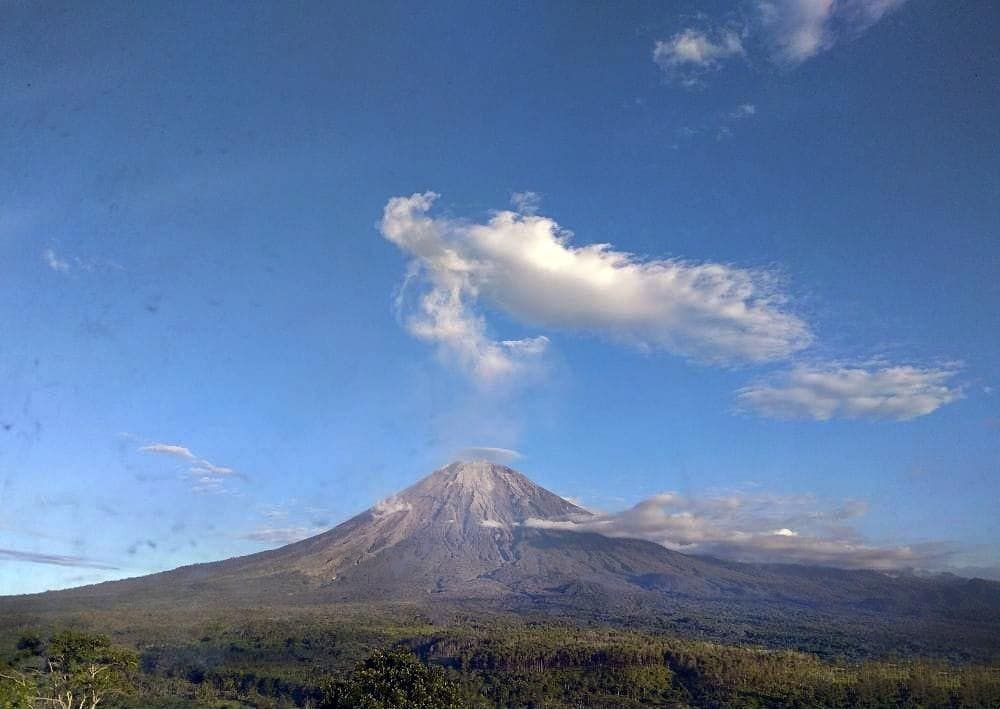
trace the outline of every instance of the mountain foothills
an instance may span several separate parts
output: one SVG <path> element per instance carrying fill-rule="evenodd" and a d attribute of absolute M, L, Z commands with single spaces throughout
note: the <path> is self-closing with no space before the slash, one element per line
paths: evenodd
<path fill-rule="evenodd" d="M 195 609 L 272 608 L 337 608 L 340 614 L 382 615 L 402 606 L 439 622 L 463 614 L 544 618 L 561 622 L 618 624 L 716 640 L 804 650 L 830 655 L 927 654 L 962 659 L 989 659 L 1000 653 L 1000 583 L 945 575 L 934 577 L 794 565 L 755 565 L 682 554 L 651 542 L 572 530 L 573 522 L 591 514 L 507 467 L 487 462 L 458 462 L 440 469 L 403 491 L 326 532 L 275 550 L 141 577 L 56 592 L 0 599 L 0 619 L 11 620 L 91 611 L 138 612 L 151 610 L 181 617 Z"/>

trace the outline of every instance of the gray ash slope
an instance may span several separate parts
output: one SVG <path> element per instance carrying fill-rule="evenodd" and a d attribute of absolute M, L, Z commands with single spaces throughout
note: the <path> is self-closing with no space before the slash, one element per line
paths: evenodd
<path fill-rule="evenodd" d="M 589 516 L 589 512 L 548 491 L 512 469 L 487 462 L 453 463 L 325 533 L 273 550 L 132 579 L 31 596 L 0 599 L 0 613 L 79 608 L 179 607 L 352 603 L 408 603 L 550 614 L 589 619 L 655 618 L 685 614 L 748 627 L 770 623 L 829 624 L 910 624 L 916 633 L 933 633 L 945 626 L 955 646 L 967 641 L 1000 653 L 1000 583 L 951 577 L 925 578 L 815 567 L 744 564 L 682 554 L 650 542 L 553 528 L 552 524 Z"/>

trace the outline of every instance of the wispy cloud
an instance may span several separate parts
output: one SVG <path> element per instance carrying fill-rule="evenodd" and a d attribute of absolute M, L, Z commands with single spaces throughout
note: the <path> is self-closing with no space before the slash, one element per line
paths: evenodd
<path fill-rule="evenodd" d="M 761 24 L 776 60 L 783 63 L 797 64 L 809 59 L 831 48 L 842 39 L 854 37 L 863 32 L 882 19 L 884 15 L 903 5 L 906 0 L 761 0 L 757 6 Z"/>
<path fill-rule="evenodd" d="M 657 41 L 654 46 L 653 59 L 669 78 L 689 87 L 699 85 L 704 75 L 719 69 L 723 61 L 743 54 L 744 50 L 741 38 L 735 31 L 728 29 L 707 32 L 688 27 L 668 39 Z"/>
<path fill-rule="evenodd" d="M 511 203 L 519 213 L 526 214 L 536 214 L 539 210 L 541 206 L 541 195 L 532 191 L 525 191 L 523 192 L 514 192 L 511 196 Z"/>
<path fill-rule="evenodd" d="M 940 566 L 955 551 L 947 544 L 877 545 L 865 539 L 849 525 L 849 520 L 868 513 L 867 502 L 852 499 L 838 505 L 825 504 L 811 495 L 780 495 L 735 493 L 699 496 L 687 496 L 669 492 L 653 496 L 622 512 L 589 516 L 566 522 L 528 520 L 525 526 L 595 532 L 608 536 L 646 539 L 685 553 L 704 554 L 745 562 L 818 564 L 846 568 L 902 569 Z"/>
<path fill-rule="evenodd" d="M 702 137 L 706 137 L 719 141 L 726 140 L 734 137 L 739 124 L 753 119 L 757 114 L 757 108 L 755 104 L 743 102 L 730 111 L 715 114 L 710 116 L 699 125 L 683 125 L 674 132 L 677 140 L 672 147 L 677 148 L 685 141 L 689 141 Z"/>
<path fill-rule="evenodd" d="M 902 6 L 907 0 L 759 0 L 753 5 L 750 17 L 737 29 L 721 23 L 715 28 L 702 29 L 687 27 L 667 39 L 654 42 L 653 59 L 669 79 L 688 87 L 701 86 L 708 74 L 720 70 L 725 62 L 747 55 L 752 58 L 757 50 L 778 65 L 794 66 L 830 49 L 839 42 L 856 37 L 880 21 L 883 17 Z"/>
<path fill-rule="evenodd" d="M 215 476 L 231 476 L 237 474 L 235 470 L 231 467 L 215 465 L 204 459 L 199 459 L 197 465 L 191 469 L 193 473 L 202 473 Z"/>
<path fill-rule="evenodd" d="M 71 267 L 69 262 L 59 257 L 52 248 L 48 248 L 43 251 L 42 256 L 43 260 L 49 268 L 55 271 L 63 273 L 69 272 Z"/>
<path fill-rule="evenodd" d="M 236 538 L 258 542 L 271 546 L 289 544 L 315 535 L 325 531 L 322 527 L 297 527 L 261 527 L 238 535 Z"/>
<path fill-rule="evenodd" d="M 198 458 L 186 447 L 172 444 L 154 443 L 138 448 L 142 452 L 160 454 L 173 456 L 188 460 L 195 460 Z"/>
<path fill-rule="evenodd" d="M 118 570 L 119 567 L 92 559 L 78 556 L 51 554 L 24 551 L 0 548 L 0 559 L 31 563 L 72 567 L 90 568 L 106 570 Z"/>
<path fill-rule="evenodd" d="M 188 476 L 191 483 L 191 490 L 196 493 L 203 494 L 224 494 L 231 491 L 224 482 L 219 478 L 208 475 L 198 475 L 194 470 L 190 470 Z"/>
<path fill-rule="evenodd" d="M 506 463 L 513 462 L 522 458 L 522 454 L 516 450 L 499 447 L 468 447 L 458 451 L 456 458 L 462 460 L 487 460 L 498 463 Z"/>
<path fill-rule="evenodd" d="M 518 374 L 546 350 L 550 340 L 544 334 L 518 340 L 491 340 L 484 317 L 473 310 L 481 301 L 525 323 L 558 329 L 595 333 L 644 349 L 663 350 L 701 361 L 722 363 L 777 360 L 807 346 L 813 337 L 805 322 L 785 309 L 787 300 L 774 273 L 711 262 L 696 263 L 675 259 L 643 259 L 601 243 L 573 247 L 571 234 L 550 218 L 509 211 L 496 211 L 486 223 L 471 223 L 428 214 L 439 195 L 431 192 L 389 199 L 381 224 L 382 235 L 412 257 L 406 284 L 420 283 L 425 289 L 414 312 L 407 315 L 406 326 L 414 336 L 439 345 L 444 355 L 454 360 L 477 380 L 488 382 Z"/>
<path fill-rule="evenodd" d="M 46 248 L 42 253 L 42 259 L 49 268 L 60 273 L 68 273 L 75 270 L 88 272 L 110 270 L 124 270 L 121 265 L 108 259 L 98 257 L 86 258 L 60 256 L 53 248 Z"/>
<path fill-rule="evenodd" d="M 821 367 L 798 366 L 771 379 L 742 388 L 736 393 L 740 408 L 773 418 L 826 420 L 835 418 L 907 420 L 926 415 L 962 397 L 962 388 L 949 384 L 957 372 L 953 369 L 922 368 L 911 366 L 886 366 L 874 368 L 829 365 Z"/>
<path fill-rule="evenodd" d="M 204 494 L 222 494 L 230 491 L 223 479 L 235 477 L 246 479 L 245 475 L 228 466 L 217 465 L 193 453 L 188 447 L 176 444 L 164 443 L 152 443 L 139 447 L 140 452 L 177 458 L 188 463 L 186 475 L 192 483 L 192 491 Z"/>

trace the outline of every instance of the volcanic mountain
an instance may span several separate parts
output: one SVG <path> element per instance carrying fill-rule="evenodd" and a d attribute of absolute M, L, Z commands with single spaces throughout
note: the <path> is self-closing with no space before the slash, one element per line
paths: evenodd
<path fill-rule="evenodd" d="M 768 641 L 768 632 L 780 635 L 790 627 L 845 628 L 844 633 L 867 632 L 880 625 L 889 631 L 906 625 L 916 637 L 944 631 L 952 647 L 976 646 L 1000 652 L 1000 583 L 943 576 L 934 578 L 789 565 L 753 565 L 682 554 L 645 540 L 610 537 L 566 529 L 591 513 L 542 488 L 509 467 L 481 461 L 453 463 L 324 533 L 274 550 L 137 578 L 30 596 L 0 599 L 0 615 L 74 608 L 168 608 L 403 603 L 429 608 L 554 614 L 579 619 L 694 625 L 703 635 L 733 634 L 732 628 L 751 628 L 756 641 Z"/>

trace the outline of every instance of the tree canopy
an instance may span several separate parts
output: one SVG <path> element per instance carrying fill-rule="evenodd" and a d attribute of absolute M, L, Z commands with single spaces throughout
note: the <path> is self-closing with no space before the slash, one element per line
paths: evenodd
<path fill-rule="evenodd" d="M 460 688 L 447 678 L 443 668 L 425 665 L 407 649 L 398 648 L 386 651 L 377 650 L 366 660 L 358 664 L 347 678 L 335 679 L 324 684 L 321 709 L 458 709 L 462 706 Z"/>

